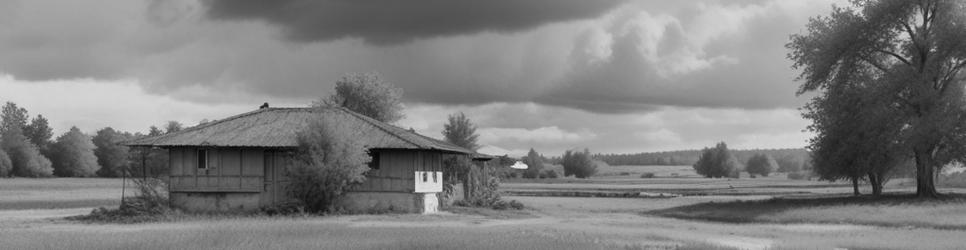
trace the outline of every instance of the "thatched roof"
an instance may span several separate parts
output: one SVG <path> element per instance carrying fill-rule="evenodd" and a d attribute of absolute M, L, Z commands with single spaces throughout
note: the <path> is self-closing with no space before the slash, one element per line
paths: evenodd
<path fill-rule="evenodd" d="M 199 125 L 176 132 L 158 136 L 137 139 L 123 144 L 130 146 L 173 147 L 182 146 L 245 147 L 267 147 L 288 148 L 297 147 L 296 132 L 306 127 L 311 122 L 319 119 L 323 116 L 335 118 L 345 122 L 355 132 L 353 136 L 358 137 L 368 149 L 413 149 L 436 150 L 468 154 L 473 154 L 473 151 L 443 141 L 420 135 L 414 132 L 375 120 L 344 108 L 265 108 Z"/>

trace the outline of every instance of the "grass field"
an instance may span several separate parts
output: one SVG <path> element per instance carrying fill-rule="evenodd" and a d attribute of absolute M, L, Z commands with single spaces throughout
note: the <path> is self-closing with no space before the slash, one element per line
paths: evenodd
<path fill-rule="evenodd" d="M 115 206 L 120 204 L 122 185 L 121 179 L 85 178 L 57 178 L 43 179 L 21 178 L 0 179 L 0 210 L 41 209 L 70 208 L 108 206 Z"/>
<path fill-rule="evenodd" d="M 850 191 L 846 185 L 811 181 L 790 181 L 780 176 L 753 179 L 717 180 L 693 177 L 624 178 L 620 174 L 584 180 L 567 179 L 543 180 L 533 183 L 513 182 L 502 185 L 505 190 L 577 190 L 586 191 L 615 190 L 656 190 L 690 192 L 695 195 L 661 199 L 521 196 L 505 196 L 525 203 L 528 209 L 510 212 L 479 209 L 453 209 L 438 215 L 362 215 L 317 217 L 216 216 L 190 215 L 179 220 L 136 224 L 88 224 L 62 219 L 67 216 L 88 213 L 93 207 L 117 205 L 120 197 L 120 181 L 112 179 L 0 179 L 0 240 L 2 248 L 19 249 L 337 249 L 835 249 L 958 249 L 965 245 L 966 205 L 962 197 L 940 201 L 918 201 L 897 197 L 881 199 L 842 198 L 842 194 Z M 887 192 L 904 192 L 908 187 L 893 184 L 887 187 Z M 792 195 L 773 195 L 798 189 L 804 193 Z M 633 167 L 619 166 L 617 174 Z M 786 197 L 779 200 L 771 200 L 776 196 Z"/>
<path fill-rule="evenodd" d="M 717 203 L 703 203 L 652 211 L 649 214 L 688 219 L 698 219 L 727 222 L 788 223 L 833 223 L 896 227 L 914 227 L 959 230 L 966 230 L 966 195 L 951 195 L 939 200 L 923 200 L 910 195 L 888 195 L 883 197 L 815 197 L 784 199 L 774 199 Z"/>

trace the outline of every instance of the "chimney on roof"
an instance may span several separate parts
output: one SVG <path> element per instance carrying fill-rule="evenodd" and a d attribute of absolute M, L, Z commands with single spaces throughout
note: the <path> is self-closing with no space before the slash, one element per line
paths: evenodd
<path fill-rule="evenodd" d="M 262 104 L 259 108 L 260 109 L 262 109 L 269 108 L 269 104 L 266 102 Z"/>

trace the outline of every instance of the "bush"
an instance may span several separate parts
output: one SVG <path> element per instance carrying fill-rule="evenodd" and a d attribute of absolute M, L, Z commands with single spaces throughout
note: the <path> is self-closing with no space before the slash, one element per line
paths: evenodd
<path fill-rule="evenodd" d="M 594 175 L 597 171 L 597 165 L 593 159 L 591 159 L 591 154 L 587 148 L 583 152 L 567 150 L 562 158 L 562 164 L 564 168 L 564 176 L 574 176 L 578 178 L 586 178 Z"/>
<path fill-rule="evenodd" d="M 364 172 L 368 170 L 367 163 L 371 160 L 360 141 L 351 139 L 356 131 L 334 117 L 326 117 L 318 121 L 313 122 L 303 130 L 297 132 L 297 137 L 299 148 L 292 165 L 287 172 L 290 182 L 286 187 L 286 192 L 301 204 L 307 212 L 316 213 L 322 213 L 335 210 L 335 202 L 352 186 L 365 181 Z"/>
<path fill-rule="evenodd" d="M 713 148 L 704 148 L 698 161 L 692 166 L 698 174 L 710 178 L 718 178 L 725 177 L 738 178 L 739 164 L 736 158 L 731 153 L 724 142 L 720 142 Z"/>
<path fill-rule="evenodd" d="M 285 202 L 262 207 L 259 210 L 260 213 L 267 215 L 298 215 L 305 214 L 304 206 L 299 202 Z"/>
<path fill-rule="evenodd" d="M 757 154 L 748 159 L 746 166 L 746 170 L 750 175 L 753 179 L 756 175 L 767 176 L 776 169 L 777 164 L 775 160 L 771 156 L 763 154 Z"/>
<path fill-rule="evenodd" d="M 0 149 L 4 150 L 10 159 L 12 168 L 12 175 L 23 177 L 50 177 L 53 173 L 53 169 L 49 160 L 41 154 L 37 146 L 31 143 L 28 138 L 24 136 L 17 130 L 10 130 L 2 136 L 2 142 L 0 142 Z"/>
<path fill-rule="evenodd" d="M 558 176 L 557 172 L 551 169 L 547 169 L 546 171 L 541 172 L 539 178 L 544 179 L 553 179 L 558 178 Z"/>
<path fill-rule="evenodd" d="M 622 172 L 618 174 L 621 176 L 628 176 L 632 173 L 628 172 Z"/>
<path fill-rule="evenodd" d="M 516 200 L 511 200 L 509 203 L 510 207 L 514 209 L 519 210 L 523 209 L 525 207 L 524 204 Z"/>
<path fill-rule="evenodd" d="M 640 178 L 653 178 L 655 177 L 655 173 L 651 172 L 647 172 L 642 174 L 641 174 Z"/>
<path fill-rule="evenodd" d="M 107 223 L 136 223 L 157 221 L 171 216 L 175 211 L 169 207 L 169 202 L 167 186 L 163 180 L 155 178 L 148 178 L 146 179 L 133 179 L 139 194 L 138 196 L 125 198 L 117 209 L 110 209 L 102 207 L 93 210 L 90 214 L 70 217 L 68 219 L 90 222 Z"/>
<path fill-rule="evenodd" d="M 483 206 L 480 204 L 476 204 L 471 201 L 461 200 L 453 203 L 453 205 L 458 206 L 469 207 L 484 207 L 496 210 L 504 210 L 511 209 L 520 210 L 526 207 L 522 203 L 515 200 L 512 200 L 508 202 L 503 200 L 498 200 L 487 205 Z"/>
<path fill-rule="evenodd" d="M 787 174 L 787 178 L 793 180 L 801 180 L 805 179 L 807 175 L 804 173 L 800 171 L 798 172 L 792 172 Z"/>

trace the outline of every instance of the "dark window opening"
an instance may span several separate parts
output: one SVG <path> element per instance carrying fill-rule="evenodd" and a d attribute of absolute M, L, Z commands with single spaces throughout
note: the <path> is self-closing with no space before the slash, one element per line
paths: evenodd
<path fill-rule="evenodd" d="M 371 170 L 376 170 L 380 169 L 380 163 L 379 165 L 380 159 L 380 154 L 376 152 L 370 152 L 370 161 L 368 165 Z"/>
<path fill-rule="evenodd" d="M 208 167 L 208 150 L 200 149 L 199 149 L 197 153 L 197 163 L 198 169 L 207 169 Z"/>

